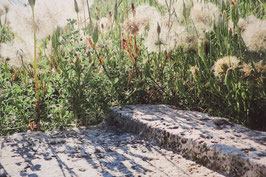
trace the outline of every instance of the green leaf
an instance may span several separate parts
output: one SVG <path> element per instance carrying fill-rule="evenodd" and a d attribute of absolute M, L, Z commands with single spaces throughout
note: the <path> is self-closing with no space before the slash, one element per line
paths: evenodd
<path fill-rule="evenodd" d="M 97 24 L 94 28 L 93 33 L 92 39 L 93 39 L 94 44 L 96 44 L 98 40 L 98 27 Z"/>
<path fill-rule="evenodd" d="M 118 15 L 118 7 L 117 0 L 115 1 L 114 10 L 114 18 L 116 22 Z"/>
<path fill-rule="evenodd" d="M 36 5 L 35 4 L 36 0 L 28 0 L 29 3 L 32 8 Z"/>
<path fill-rule="evenodd" d="M 56 52 L 57 52 L 57 51 L 59 44 L 59 38 L 61 33 L 61 29 L 58 27 L 52 37 L 52 46 Z"/>
<path fill-rule="evenodd" d="M 228 73 L 227 71 L 225 77 L 224 81 L 228 90 L 230 90 L 229 82 L 228 77 Z"/>
<path fill-rule="evenodd" d="M 114 84 L 118 83 L 119 79 L 117 78 L 115 78 L 113 82 L 113 84 Z"/>
<path fill-rule="evenodd" d="M 78 13 L 79 11 L 78 4 L 76 0 L 74 0 L 74 2 L 75 12 Z"/>

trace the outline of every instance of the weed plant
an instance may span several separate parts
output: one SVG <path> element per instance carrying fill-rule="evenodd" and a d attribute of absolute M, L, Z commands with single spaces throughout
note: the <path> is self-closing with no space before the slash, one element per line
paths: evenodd
<path fill-rule="evenodd" d="M 264 4 L 260 1 L 248 0 L 207 0 L 203 1 L 149 0 L 139 0 L 135 1 L 115 0 L 95 1 L 92 6 L 86 5 L 86 14 L 81 12 L 79 2 L 75 0 L 73 4 L 74 14 L 65 27 L 59 27 L 50 35 L 39 41 L 37 64 L 27 62 L 22 54 L 18 59 L 22 61 L 20 66 L 12 66 L 4 56 L 0 64 L 0 134 L 4 135 L 27 130 L 36 123 L 40 124 L 40 129 L 44 130 L 96 124 L 102 121 L 105 114 L 111 106 L 131 104 L 170 104 L 182 109 L 195 110 L 208 113 L 212 115 L 226 117 L 232 121 L 249 127 L 264 130 L 266 126 L 266 79 L 266 67 L 265 63 L 266 53 L 265 33 L 266 29 Z M 10 29 L 6 25 L 0 24 L 0 42 L 4 43 L 14 38 Z M 256 35 L 251 31 L 256 27 Z M 39 120 L 32 125 L 33 120 Z"/>

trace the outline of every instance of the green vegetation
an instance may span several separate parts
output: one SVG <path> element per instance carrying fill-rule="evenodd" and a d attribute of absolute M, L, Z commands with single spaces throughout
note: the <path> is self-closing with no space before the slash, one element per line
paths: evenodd
<path fill-rule="evenodd" d="M 103 120 L 104 115 L 111 106 L 131 104 L 171 104 L 183 109 L 202 111 L 217 116 L 227 117 L 233 122 L 254 128 L 261 129 L 266 129 L 266 67 L 265 62 L 266 56 L 265 41 L 260 44 L 254 44 L 248 40 L 251 34 L 246 34 L 251 23 L 245 22 L 245 30 L 238 22 L 253 14 L 265 30 L 265 13 L 263 5 L 260 1 L 246 0 L 238 0 L 237 4 L 228 1 L 210 0 L 205 2 L 211 2 L 218 6 L 220 14 L 217 22 L 213 22 L 209 30 L 203 32 L 197 31 L 197 24 L 190 18 L 189 7 L 182 8 L 184 17 L 179 23 L 185 31 L 177 36 L 175 47 L 171 47 L 163 37 L 167 27 L 168 34 L 172 34 L 174 26 L 156 23 L 155 35 L 158 39 L 156 44 L 157 52 L 150 51 L 151 47 L 147 43 L 153 25 L 146 26 L 142 35 L 137 32 L 141 30 L 140 26 L 134 28 L 134 22 L 123 23 L 131 18 L 130 14 L 138 13 L 137 7 L 145 3 L 156 8 L 160 13 L 166 16 L 169 22 L 175 23 L 177 12 L 172 13 L 171 4 L 163 5 L 154 0 L 127 1 L 123 0 L 107 0 L 103 1 L 95 1 L 89 12 L 90 18 L 85 23 L 81 23 L 83 14 L 79 13 L 78 6 L 75 2 L 76 15 L 79 20 L 71 19 L 65 28 L 57 28 L 53 34 L 42 40 L 38 39 L 42 44 L 38 49 L 38 57 L 35 64 L 23 62 L 20 67 L 11 65 L 3 57 L 0 66 L 0 136 L 28 130 L 29 126 L 34 129 L 49 130 L 74 126 L 97 124 Z M 0 24 L 0 44 L 11 40 L 15 37 L 7 25 Z M 98 19 L 107 18 L 107 24 L 103 24 Z M 186 31 L 190 33 L 184 38 Z M 20 61 L 24 61 L 24 57 L 20 57 Z M 174 31 L 174 38 L 178 31 Z M 181 40 L 186 41 L 178 45 Z"/>

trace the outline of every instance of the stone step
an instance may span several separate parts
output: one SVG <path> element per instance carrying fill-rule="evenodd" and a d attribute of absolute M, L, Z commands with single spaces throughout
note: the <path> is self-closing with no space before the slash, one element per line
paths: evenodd
<path fill-rule="evenodd" d="M 233 176 L 262 177 L 266 177 L 266 132 L 251 130 L 245 127 L 228 122 L 227 119 L 219 117 L 212 117 L 200 112 L 179 110 L 167 105 L 133 105 L 131 106 L 115 107 L 111 108 L 111 113 L 107 116 L 106 121 L 110 123 L 114 123 L 122 129 L 128 131 L 136 133 L 150 140 L 156 141 L 165 147 L 169 147 L 183 155 L 185 157 L 225 175 Z"/>
<path fill-rule="evenodd" d="M 22 176 L 33 177 L 122 177 L 135 177 L 139 176 L 144 177 L 189 177 L 193 176 L 200 177 L 224 177 L 224 176 L 192 161 L 184 158 L 180 155 L 176 155 L 174 151 L 162 148 L 157 144 L 143 140 L 140 136 L 130 133 L 121 132 L 115 126 L 107 126 L 103 124 L 94 127 L 84 128 L 73 128 L 66 131 L 39 132 L 23 133 L 18 133 L 11 136 L 0 137 L 0 177 L 18 177 Z"/>

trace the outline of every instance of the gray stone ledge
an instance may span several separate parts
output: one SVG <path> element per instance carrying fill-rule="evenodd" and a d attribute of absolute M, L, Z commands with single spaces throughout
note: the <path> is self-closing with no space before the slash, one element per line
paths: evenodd
<path fill-rule="evenodd" d="M 129 177 L 135 177 L 139 176 L 144 177 L 166 177 L 189 177 L 193 176 L 200 177 L 224 177 L 222 175 L 194 162 L 186 159 L 169 149 L 162 148 L 156 143 L 147 142 L 135 134 L 122 132 L 113 126 L 109 126 L 105 124 L 103 124 L 87 128 L 73 128 L 66 131 L 37 132 L 21 133 L 17 133 L 10 136 L 0 137 L 0 177 L 18 177 L 23 176 L 32 177 L 36 176 L 41 177 Z"/>
<path fill-rule="evenodd" d="M 106 121 L 110 123 L 114 123 L 122 129 L 128 131 L 136 133 L 150 140 L 158 142 L 162 145 L 173 149 L 179 152 L 185 157 L 195 161 L 225 175 L 233 176 L 260 177 L 266 177 L 266 132 L 254 131 L 239 125 L 233 124 L 229 122 L 224 118 L 218 117 L 212 117 L 200 112 L 190 111 L 178 110 L 166 105 L 136 105 L 134 106 L 115 107 L 111 108 L 111 113 L 107 116 Z"/>

